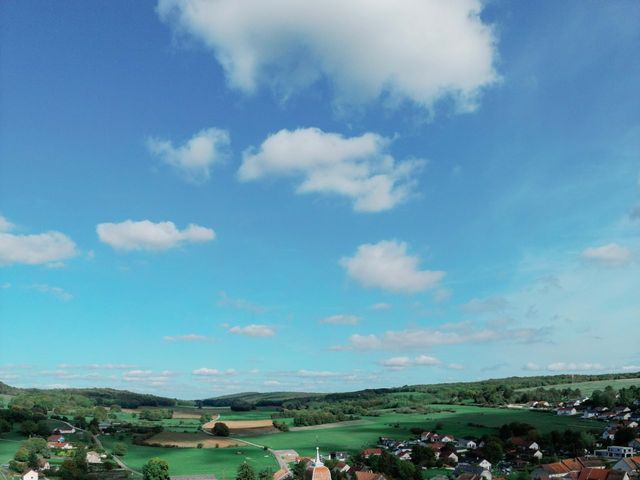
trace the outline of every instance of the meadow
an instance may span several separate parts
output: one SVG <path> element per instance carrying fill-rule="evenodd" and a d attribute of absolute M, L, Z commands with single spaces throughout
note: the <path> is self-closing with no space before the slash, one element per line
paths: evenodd
<path fill-rule="evenodd" d="M 26 438 L 20 434 L 16 432 L 10 432 L 1 435 L 0 438 L 0 465 L 6 464 L 13 459 L 15 452 L 19 449 L 20 445 Z"/>
<path fill-rule="evenodd" d="M 164 448 L 135 445 L 128 442 L 128 452 L 121 458 L 129 467 L 137 471 L 141 470 L 143 465 L 151 458 L 158 457 L 169 463 L 171 475 L 182 475 L 215 474 L 218 479 L 222 480 L 233 479 L 240 464 L 246 462 L 254 467 L 257 472 L 268 467 L 275 472 L 278 468 L 277 462 L 271 454 L 257 447 L 245 446 L 222 448 Z M 118 440 L 112 437 L 102 436 L 102 442 L 109 451 Z"/>
<path fill-rule="evenodd" d="M 436 409 L 440 408 L 448 411 L 425 414 L 400 414 L 392 412 L 385 412 L 376 417 L 363 417 L 359 424 L 338 425 L 333 428 L 321 428 L 278 433 L 242 438 L 275 449 L 293 448 L 303 455 L 312 455 L 317 445 L 324 451 L 340 450 L 354 453 L 362 449 L 376 444 L 380 435 L 400 439 L 412 438 L 411 427 L 418 427 L 424 430 L 434 430 L 437 424 L 441 424 L 440 432 L 452 434 L 456 436 L 481 436 L 488 433 L 495 433 L 497 428 L 504 424 L 516 421 L 533 424 L 541 433 L 557 430 L 572 429 L 586 431 L 601 431 L 603 425 L 596 421 L 572 417 L 561 417 L 552 412 L 546 412 L 471 406 L 431 405 Z"/>
<path fill-rule="evenodd" d="M 610 386 L 617 390 L 633 386 L 640 387 L 640 378 L 625 378 L 623 379 L 617 379 L 582 382 L 568 383 L 552 385 L 543 388 L 547 389 L 554 388 L 559 390 L 566 388 L 576 389 L 579 388 L 583 396 L 590 396 L 596 390 L 603 390 L 608 386 Z M 529 391 L 534 390 L 538 387 L 532 388 L 520 389 L 516 391 Z"/>

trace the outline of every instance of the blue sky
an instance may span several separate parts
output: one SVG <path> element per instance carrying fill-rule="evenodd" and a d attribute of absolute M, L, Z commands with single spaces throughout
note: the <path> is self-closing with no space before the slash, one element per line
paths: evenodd
<path fill-rule="evenodd" d="M 110 2 L 99 9 L 89 1 L 68 1 L 64 5 L 27 1 L 0 4 L 0 312 L 6 334 L 0 354 L 0 380 L 19 386 L 109 386 L 189 398 L 252 390 L 327 391 L 520 375 L 640 370 L 636 331 L 640 313 L 640 61 L 640 6 L 635 2 L 476 2 L 446 3 L 416 0 L 365 2 L 275 0 L 267 8 L 257 0 Z"/>

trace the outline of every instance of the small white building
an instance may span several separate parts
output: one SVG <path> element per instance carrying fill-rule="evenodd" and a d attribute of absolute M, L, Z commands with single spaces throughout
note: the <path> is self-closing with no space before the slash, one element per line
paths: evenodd
<path fill-rule="evenodd" d="M 485 459 L 482 460 L 482 461 L 478 463 L 478 466 L 482 467 L 485 470 L 490 471 L 492 466 L 492 464 L 488 461 Z"/>
<path fill-rule="evenodd" d="M 86 459 L 87 463 L 92 464 L 97 464 L 101 463 L 101 458 L 100 454 L 94 451 L 90 451 L 86 453 Z"/>
<path fill-rule="evenodd" d="M 30 469 L 22 475 L 22 480 L 38 480 L 39 478 L 39 474 L 36 470 Z"/>
<path fill-rule="evenodd" d="M 477 448 L 477 445 L 475 441 L 468 439 L 459 439 L 457 443 L 457 447 L 459 448 L 466 449 L 470 449 L 472 450 Z"/>

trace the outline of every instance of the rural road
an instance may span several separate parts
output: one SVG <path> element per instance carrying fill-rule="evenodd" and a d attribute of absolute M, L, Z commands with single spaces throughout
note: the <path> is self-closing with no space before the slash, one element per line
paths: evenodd
<path fill-rule="evenodd" d="M 60 420 L 60 422 L 64 423 L 69 427 L 88 434 L 90 435 L 97 448 L 104 450 L 104 447 L 100 439 L 95 435 L 87 430 L 81 429 L 67 422 Z M 117 456 L 112 454 L 114 461 L 122 468 L 136 475 L 142 476 L 142 473 L 132 469 L 128 466 Z"/>

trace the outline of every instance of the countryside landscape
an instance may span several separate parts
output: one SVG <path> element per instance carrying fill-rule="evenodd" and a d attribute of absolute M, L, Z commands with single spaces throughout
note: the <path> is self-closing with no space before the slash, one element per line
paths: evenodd
<path fill-rule="evenodd" d="M 188 401 L 114 390 L 19 390 L 3 384 L 1 459 L 4 478 L 17 478 L 15 473 L 29 467 L 63 478 L 119 478 L 140 477 L 151 461 L 165 462 L 173 478 L 235 478 L 244 464 L 261 479 L 302 479 L 319 451 L 321 460 L 336 478 L 376 474 L 410 480 L 475 476 L 479 478 L 546 479 L 567 458 L 586 459 L 590 468 L 637 473 L 638 466 L 640 399 L 640 373 L 573 378 L 569 384 L 566 376 L 510 378 L 469 383 L 413 386 L 332 394 L 279 392 L 267 394 L 249 393 Z M 612 448 L 626 447 L 629 454 L 611 455 Z M 487 468 L 477 466 L 483 462 L 491 463 Z"/>
<path fill-rule="evenodd" d="M 0 0 L 0 480 L 640 480 L 640 0 Z"/>

